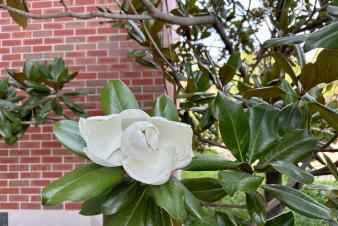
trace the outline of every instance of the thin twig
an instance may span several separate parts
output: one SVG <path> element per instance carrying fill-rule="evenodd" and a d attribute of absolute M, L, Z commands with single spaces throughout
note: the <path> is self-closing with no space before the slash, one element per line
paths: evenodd
<path fill-rule="evenodd" d="M 65 0 L 60 0 L 60 4 L 63 5 L 64 9 L 65 7 L 65 11 L 69 11 L 69 9 L 64 1 Z"/>
<path fill-rule="evenodd" d="M 216 208 L 232 208 L 241 209 L 245 209 L 247 208 L 246 205 L 235 204 L 231 204 L 215 203 L 211 203 L 202 201 L 201 204 L 203 206 L 209 208 L 207 207 Z"/>

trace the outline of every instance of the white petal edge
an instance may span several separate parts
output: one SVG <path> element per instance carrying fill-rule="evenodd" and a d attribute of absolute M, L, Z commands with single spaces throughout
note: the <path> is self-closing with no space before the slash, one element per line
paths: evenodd
<path fill-rule="evenodd" d="M 122 111 L 120 114 L 122 121 L 122 127 L 123 131 L 125 129 L 133 123 L 133 122 L 145 120 L 149 118 L 149 115 L 145 112 L 139 109 L 129 109 Z"/>
<path fill-rule="evenodd" d="M 87 119 L 84 127 L 87 143 L 88 152 L 89 152 L 98 157 L 105 160 L 109 158 L 113 153 L 115 151 L 120 149 L 122 132 L 121 123 L 121 117 L 118 115 L 109 115 L 111 116 L 92 117 Z"/>
<path fill-rule="evenodd" d="M 83 151 L 87 156 L 87 157 L 95 163 L 96 163 L 103 166 L 110 167 L 115 167 L 120 166 L 122 165 L 122 161 L 127 157 L 122 153 L 121 149 L 114 152 L 113 153 L 108 159 L 103 159 L 99 157 L 94 154 L 89 152 L 87 148 L 84 148 Z"/>
<path fill-rule="evenodd" d="M 176 152 L 173 147 L 166 148 L 168 149 L 163 149 L 153 153 L 153 155 L 147 157 L 147 161 L 143 161 L 130 158 L 123 160 L 122 164 L 125 170 L 131 178 L 146 184 L 156 185 L 160 185 L 166 183 L 169 179 L 171 175 L 174 168 L 175 162 L 175 158 Z"/>
<path fill-rule="evenodd" d="M 176 161 L 177 163 L 175 167 L 176 169 L 181 168 L 189 164 L 193 155 L 192 145 L 193 133 L 191 126 L 183 123 L 170 121 L 164 118 L 160 117 L 152 117 L 148 120 L 156 126 L 160 133 L 160 141 L 159 148 L 165 148 L 174 145 L 176 152 Z"/>

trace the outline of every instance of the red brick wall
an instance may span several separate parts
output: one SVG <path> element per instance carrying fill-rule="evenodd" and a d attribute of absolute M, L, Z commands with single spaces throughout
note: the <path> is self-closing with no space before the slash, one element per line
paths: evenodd
<path fill-rule="evenodd" d="M 155 97 L 163 92 L 163 82 L 161 73 L 157 71 L 150 71 L 134 63 L 125 56 L 129 50 L 138 47 L 135 43 L 128 41 L 126 33 L 122 30 L 110 28 L 109 25 L 100 25 L 97 20 L 82 21 L 68 18 L 49 20 L 30 20 L 27 28 L 23 30 L 10 19 L 7 12 L 1 11 L 0 16 L 0 61 L 1 75 L 6 75 L 5 68 L 21 68 L 24 59 L 43 60 L 50 60 L 56 57 L 63 57 L 72 70 L 77 70 L 81 72 L 75 81 L 70 84 L 69 89 L 76 89 L 91 92 L 86 98 L 79 98 L 78 103 L 88 109 L 90 114 L 99 114 L 98 94 L 103 84 L 112 79 L 122 79 L 132 88 L 143 108 L 148 109 Z M 16 144 L 10 147 L 0 142 L 0 209 L 45 209 L 40 204 L 40 194 L 42 187 L 79 165 L 82 161 L 63 148 L 54 138 L 50 126 L 46 125 L 36 128 L 31 128 L 25 136 Z M 103 5 L 109 5 L 114 10 L 113 0 L 65 0 L 71 10 L 78 12 L 88 12 L 96 10 L 96 4 Z M 57 0 L 28 0 L 29 7 L 33 13 L 41 14 L 64 10 Z M 56 208 L 72 209 L 79 208 L 78 204 L 66 204 Z"/>

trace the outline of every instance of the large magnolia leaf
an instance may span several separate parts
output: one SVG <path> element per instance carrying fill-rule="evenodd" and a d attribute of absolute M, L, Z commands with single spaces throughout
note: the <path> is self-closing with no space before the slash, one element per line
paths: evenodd
<path fill-rule="evenodd" d="M 157 206 L 153 200 L 149 199 L 147 212 L 146 223 L 147 226 L 178 226 L 170 216 L 165 210 Z"/>
<path fill-rule="evenodd" d="M 223 140 L 227 147 L 236 158 L 239 161 L 243 162 L 246 158 L 246 154 L 249 142 L 249 135 L 250 137 L 249 128 L 248 117 L 241 105 L 232 101 L 228 98 L 221 92 L 219 92 L 215 100 L 215 108 L 217 109 L 220 126 L 220 130 Z"/>
<path fill-rule="evenodd" d="M 55 123 L 54 122 L 53 128 L 53 132 L 56 137 L 64 146 L 75 154 L 85 158 L 87 158 L 86 154 L 82 150 L 86 147 L 86 143 L 81 136 L 79 130 L 79 126 L 78 122 L 76 122 L 68 120 L 62 120 Z"/>
<path fill-rule="evenodd" d="M 219 76 L 223 86 L 227 85 L 233 78 L 236 72 L 235 68 L 228 64 L 224 64 L 220 69 L 219 72 Z"/>
<path fill-rule="evenodd" d="M 283 213 L 275 217 L 270 219 L 266 222 L 265 226 L 294 226 L 294 219 L 293 212 L 291 211 L 289 212 Z"/>
<path fill-rule="evenodd" d="M 57 205 L 63 202 L 67 201 L 76 202 L 85 200 L 96 196 L 106 191 L 114 186 L 122 179 L 124 172 L 122 168 L 118 167 L 114 168 L 110 168 L 104 167 L 94 164 L 90 164 L 79 168 L 67 174 L 56 181 L 45 187 L 42 192 L 42 205 Z"/>
<path fill-rule="evenodd" d="M 249 214 L 252 219 L 259 225 L 261 225 L 265 223 L 267 218 L 267 214 L 266 212 L 265 205 L 259 194 L 258 194 L 255 192 L 249 192 L 251 193 L 246 193 L 246 203 Z"/>
<path fill-rule="evenodd" d="M 271 162 L 272 167 L 275 169 L 280 173 L 285 175 L 294 180 L 298 182 L 306 184 L 310 184 L 313 182 L 314 178 L 312 175 L 303 170 L 299 168 L 293 164 L 286 162 L 281 161 Z"/>
<path fill-rule="evenodd" d="M 292 79 L 295 85 L 296 83 L 297 85 L 298 81 L 296 75 L 290 63 L 286 57 L 280 53 L 279 52 L 275 52 L 274 51 L 273 56 L 276 62 L 279 66 L 281 68 L 285 71 L 284 72 L 288 73 L 289 75 Z"/>
<path fill-rule="evenodd" d="M 108 196 L 110 191 L 109 191 L 87 200 L 83 203 L 80 213 L 80 214 L 86 216 L 98 215 L 102 213 L 102 206 L 104 202 Z"/>
<path fill-rule="evenodd" d="M 270 193 L 282 203 L 288 207 L 292 210 L 310 218 L 323 219 L 332 219 L 332 214 L 329 208 L 326 207 L 302 192 L 298 190 L 281 185 L 274 184 L 276 185 L 267 185 L 261 186 Z"/>
<path fill-rule="evenodd" d="M 264 104 L 259 104 L 249 109 L 248 113 L 249 117 L 250 135 L 250 139 L 249 150 L 247 154 L 250 163 L 254 162 L 261 154 L 275 142 L 277 138 L 278 122 L 278 110 L 270 105 Z"/>
<path fill-rule="evenodd" d="M 229 171 L 219 171 L 218 175 L 219 179 L 220 182 L 226 192 L 231 196 L 232 196 L 238 191 L 246 191 L 244 192 L 254 191 L 260 186 L 264 178 L 262 177 L 243 172 Z"/>
<path fill-rule="evenodd" d="M 138 109 L 139 105 L 135 97 L 131 91 L 122 81 L 118 80 L 114 80 L 106 84 L 103 89 L 101 95 L 101 106 L 104 113 L 104 114 L 108 115 L 110 114 L 119 113 L 127 109 Z"/>
<path fill-rule="evenodd" d="M 195 178 L 193 179 L 186 179 L 182 181 L 182 182 L 193 195 L 197 198 L 203 201 L 210 202 L 214 202 L 219 200 L 225 196 L 227 195 L 223 188 L 217 179 L 211 178 Z"/>
<path fill-rule="evenodd" d="M 245 164 L 243 163 L 233 161 L 225 160 L 221 158 L 212 157 L 208 156 L 197 156 L 195 157 L 194 157 L 191 163 L 186 167 L 182 170 L 189 171 L 216 171 L 221 170 L 232 169 Z"/>
<path fill-rule="evenodd" d="M 330 125 L 331 126 L 337 130 L 338 130 L 338 113 L 335 111 L 319 103 L 315 102 L 310 102 L 308 105 L 310 109 L 312 108 L 319 112 L 320 114 Z"/>
<path fill-rule="evenodd" d="M 275 38 L 267 40 L 263 45 L 266 47 L 276 47 L 284 45 L 290 45 L 297 44 L 305 42 L 308 37 L 308 35 L 300 35 L 296 36 L 288 36 L 279 38 Z"/>
<path fill-rule="evenodd" d="M 163 96 L 158 97 L 155 102 L 153 106 L 152 115 L 157 116 L 159 116 L 167 118 L 169 120 L 173 121 L 177 121 L 178 119 L 178 112 L 176 106 L 169 96 L 165 95 L 161 95 Z"/>
<path fill-rule="evenodd" d="M 268 87 L 258 88 L 248 90 L 243 93 L 243 97 L 247 99 L 249 99 L 253 97 L 270 98 L 275 97 L 279 97 L 283 96 L 287 94 L 285 91 L 280 88 L 276 86 L 272 86 Z"/>
<path fill-rule="evenodd" d="M 134 202 L 127 207 L 117 213 L 113 215 L 108 215 L 104 216 L 104 219 L 103 226 L 146 226 L 147 216 L 148 198 L 146 193 L 146 189 L 141 192 L 141 193 Z"/>
<path fill-rule="evenodd" d="M 312 33 L 309 36 L 305 43 L 304 48 L 305 52 L 309 51 L 316 48 L 317 48 L 338 49 L 338 22 L 335 22 Z"/>
<path fill-rule="evenodd" d="M 222 212 L 218 212 L 218 210 L 215 214 L 217 225 L 218 226 L 238 226 L 238 225 L 235 221 L 230 214 Z"/>
<path fill-rule="evenodd" d="M 26 4 L 25 0 L 11 0 L 7 1 L 8 6 L 25 12 L 29 12 L 28 8 Z M 9 13 L 10 15 L 16 23 L 20 25 L 21 27 L 26 28 L 27 24 L 27 17 L 20 15 L 16 13 L 10 11 Z"/>
<path fill-rule="evenodd" d="M 328 156 L 324 154 L 324 157 L 327 164 L 327 166 L 331 172 L 334 177 L 335 177 L 336 181 L 338 181 L 338 171 L 337 167 Z"/>
<path fill-rule="evenodd" d="M 157 205 L 164 209 L 174 218 L 180 220 L 184 220 L 188 213 L 198 218 L 203 220 L 205 217 L 205 213 L 203 209 L 200 204 L 199 200 L 193 196 L 193 195 L 182 183 L 172 176 L 169 181 L 165 184 L 158 186 L 150 186 L 149 191 L 150 196 L 153 198 Z"/>
<path fill-rule="evenodd" d="M 306 106 L 303 106 L 303 109 L 300 108 L 299 103 L 294 103 L 288 105 L 281 110 L 279 114 L 279 134 L 283 135 L 293 130 L 298 129 L 309 129 L 310 125 L 311 115 L 310 115 Z"/>
<path fill-rule="evenodd" d="M 104 202 L 102 206 L 102 213 L 105 215 L 111 215 L 116 213 L 131 204 L 136 199 L 139 194 L 139 183 L 136 181 L 125 181 L 118 185 L 109 193 Z"/>
<path fill-rule="evenodd" d="M 295 130 L 290 132 L 283 137 L 269 150 L 260 159 L 258 167 L 264 166 L 270 162 L 280 160 L 286 162 L 296 163 L 302 160 L 308 156 L 316 147 L 317 141 L 308 131 L 304 130 Z"/>

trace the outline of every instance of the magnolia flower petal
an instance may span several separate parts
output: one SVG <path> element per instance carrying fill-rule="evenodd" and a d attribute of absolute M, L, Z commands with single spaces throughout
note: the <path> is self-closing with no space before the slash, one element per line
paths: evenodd
<path fill-rule="evenodd" d="M 111 116 L 96 117 L 92 117 L 87 119 L 83 129 L 87 133 L 85 134 L 86 138 L 88 151 L 89 152 L 102 159 L 105 160 L 109 159 L 113 154 L 116 151 L 120 149 L 121 138 L 122 134 L 121 121 L 121 117 L 118 115 L 109 115 Z"/>
<path fill-rule="evenodd" d="M 79 123 L 79 130 L 80 134 L 85 141 L 87 142 L 87 135 L 85 127 L 86 121 L 86 119 L 84 118 L 80 118 Z"/>
<path fill-rule="evenodd" d="M 166 183 L 169 179 L 172 173 L 175 162 L 176 151 L 175 151 L 174 147 L 168 147 L 170 148 L 160 150 L 157 152 L 153 152 L 152 155 L 148 155 L 146 160 L 138 160 L 130 158 L 123 160 L 122 164 L 125 170 L 131 178 L 146 184 L 158 185 Z"/>
<path fill-rule="evenodd" d="M 126 110 L 125 110 L 120 113 L 122 120 L 122 127 L 123 131 L 125 129 L 133 123 L 137 121 L 141 121 L 146 119 L 149 118 L 149 115 L 145 112 L 139 109 L 128 109 Z"/>
<path fill-rule="evenodd" d="M 193 156 L 192 143 L 193 132 L 191 126 L 183 123 L 170 121 L 164 118 L 160 117 L 153 117 L 148 120 L 155 125 L 159 131 L 160 135 L 160 139 L 159 148 L 163 148 L 168 147 L 173 145 L 175 146 L 177 167 L 174 168 L 187 166 L 190 163 Z"/>
<path fill-rule="evenodd" d="M 157 152 L 157 148 L 159 141 L 160 135 L 157 129 L 154 125 L 149 122 L 145 121 L 139 121 L 135 122 L 125 129 L 122 136 L 121 145 L 122 152 L 126 155 L 131 158 L 140 160 L 148 158 L 148 155 L 152 155 L 153 152 Z"/>
<path fill-rule="evenodd" d="M 88 157 L 89 159 L 98 164 L 103 166 L 110 167 L 115 167 L 120 166 L 122 165 L 122 161 L 127 157 L 121 152 L 123 151 L 119 150 L 114 151 L 110 157 L 106 159 L 103 159 L 88 151 L 88 148 L 84 148 L 83 151 Z"/>

